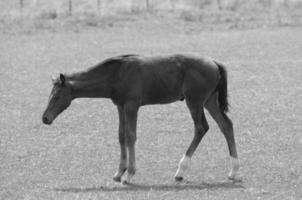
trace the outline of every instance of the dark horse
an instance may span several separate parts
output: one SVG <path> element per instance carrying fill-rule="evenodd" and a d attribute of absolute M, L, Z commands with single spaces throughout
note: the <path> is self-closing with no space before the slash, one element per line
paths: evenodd
<path fill-rule="evenodd" d="M 137 114 L 140 106 L 151 104 L 164 104 L 174 102 L 180 100 L 185 100 L 194 122 L 195 132 L 194 137 L 189 147 L 179 163 L 175 178 L 178 182 L 183 179 L 184 173 L 189 166 L 189 161 L 201 140 L 209 128 L 204 112 L 204 107 L 207 109 L 218 125 L 225 137 L 228 145 L 232 166 L 229 176 L 230 179 L 234 179 L 239 167 L 233 130 L 233 126 L 231 121 L 226 114 L 228 110 L 227 91 L 227 75 L 225 67 L 220 63 L 211 59 L 207 58 L 184 55 L 175 55 L 164 57 L 144 57 L 136 55 L 125 55 L 111 58 L 110 58 L 84 72 L 76 73 L 69 75 L 60 74 L 60 76 L 52 81 L 54 85 L 50 95 L 48 105 L 42 117 L 44 124 L 51 124 L 56 117 L 71 104 L 72 99 L 83 97 L 98 98 L 110 98 L 117 107 L 119 116 L 119 126 L 120 162 L 118 170 L 113 179 L 119 182 L 126 170 L 128 175 L 126 180 L 128 183 L 135 173 L 136 169 L 135 164 L 135 150 L 137 119 Z"/>

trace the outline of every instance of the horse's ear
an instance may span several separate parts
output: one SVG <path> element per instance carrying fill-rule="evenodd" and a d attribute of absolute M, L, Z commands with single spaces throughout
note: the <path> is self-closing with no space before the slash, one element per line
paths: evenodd
<path fill-rule="evenodd" d="M 56 81 L 56 77 L 53 75 L 52 74 L 51 78 L 53 85 Z"/>
<path fill-rule="evenodd" d="M 65 82 L 65 76 L 62 74 L 60 74 L 60 79 L 62 86 Z"/>

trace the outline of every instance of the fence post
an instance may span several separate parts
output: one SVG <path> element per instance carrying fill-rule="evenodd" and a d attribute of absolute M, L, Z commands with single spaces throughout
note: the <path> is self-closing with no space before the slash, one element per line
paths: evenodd
<path fill-rule="evenodd" d="M 101 4 L 101 0 L 97 0 L 97 8 L 98 14 L 100 14 Z"/>
<path fill-rule="evenodd" d="M 23 0 L 20 0 L 20 8 L 21 16 L 23 16 L 23 12 L 24 4 Z"/>
<path fill-rule="evenodd" d="M 220 10 L 222 10 L 221 0 L 217 0 L 218 8 Z"/>
<path fill-rule="evenodd" d="M 150 4 L 149 0 L 146 0 L 146 8 L 148 12 L 149 10 L 150 6 L 149 2 Z"/>
<path fill-rule="evenodd" d="M 69 8 L 69 16 L 72 16 L 72 0 L 69 0 L 68 6 Z"/>
<path fill-rule="evenodd" d="M 20 0 L 20 8 L 23 9 L 24 5 L 24 4 L 23 0 Z"/>

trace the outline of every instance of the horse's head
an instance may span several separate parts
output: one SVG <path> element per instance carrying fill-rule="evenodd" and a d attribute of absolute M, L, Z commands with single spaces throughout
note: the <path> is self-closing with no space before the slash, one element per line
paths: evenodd
<path fill-rule="evenodd" d="M 44 113 L 43 112 L 42 120 L 44 124 L 46 124 L 50 125 L 57 116 L 71 104 L 72 98 L 71 90 L 70 85 L 66 83 L 66 79 L 64 75 L 62 74 L 61 73 L 59 78 L 53 78 L 53 87 L 49 98 L 48 105 Z"/>

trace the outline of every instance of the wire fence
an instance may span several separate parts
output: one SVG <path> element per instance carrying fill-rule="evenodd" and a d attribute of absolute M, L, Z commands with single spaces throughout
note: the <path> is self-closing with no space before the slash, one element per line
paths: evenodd
<path fill-rule="evenodd" d="M 88 0 L 51 0 L 53 1 L 45 0 L 0 0 L 0 12 L 4 15 L 19 15 L 24 16 L 40 14 L 44 12 L 52 13 L 56 15 L 64 15 L 71 16 L 77 13 L 93 13 L 99 15 L 107 15 L 113 14 L 119 11 L 130 12 L 140 10 L 148 11 L 155 10 L 192 10 L 208 8 L 220 10 L 236 10 L 242 7 L 253 9 L 255 8 L 268 9 L 282 7 L 302 7 L 302 0 L 249 0 L 251 1 L 243 0 Z"/>

